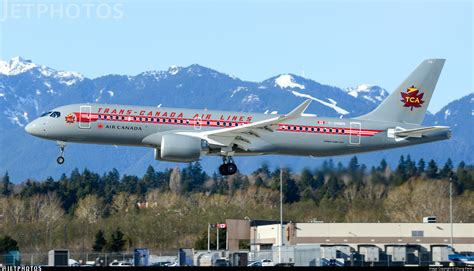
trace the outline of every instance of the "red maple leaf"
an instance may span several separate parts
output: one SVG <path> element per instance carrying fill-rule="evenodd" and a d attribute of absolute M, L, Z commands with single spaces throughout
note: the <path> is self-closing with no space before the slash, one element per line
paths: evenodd
<path fill-rule="evenodd" d="M 411 107 L 411 111 L 414 109 L 412 108 L 417 108 L 421 107 L 424 102 L 423 99 L 424 93 L 418 94 L 419 92 L 419 90 L 417 90 L 409 92 L 409 90 L 406 91 L 408 92 L 401 92 L 402 100 L 400 100 L 404 103 L 404 107 Z"/>

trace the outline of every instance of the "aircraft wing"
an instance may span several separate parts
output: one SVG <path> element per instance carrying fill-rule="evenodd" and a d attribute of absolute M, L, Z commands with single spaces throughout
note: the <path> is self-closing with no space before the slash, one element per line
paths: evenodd
<path fill-rule="evenodd" d="M 421 137 L 426 133 L 430 132 L 439 131 L 449 130 L 449 126 L 431 126 L 429 127 L 425 127 L 412 129 L 399 131 L 395 131 L 395 136 L 400 137 Z"/>
<path fill-rule="evenodd" d="M 250 135 L 257 135 L 253 132 L 259 129 L 273 132 L 272 126 L 277 125 L 282 122 L 300 117 L 309 105 L 311 103 L 311 99 L 307 99 L 307 100 L 298 106 L 287 114 L 251 123 L 233 127 L 201 132 L 189 132 L 185 131 L 175 133 L 188 136 L 197 137 L 206 140 L 209 144 L 213 145 L 224 146 L 228 146 L 238 137 L 244 141 L 249 141 L 242 138 L 245 134 Z"/>

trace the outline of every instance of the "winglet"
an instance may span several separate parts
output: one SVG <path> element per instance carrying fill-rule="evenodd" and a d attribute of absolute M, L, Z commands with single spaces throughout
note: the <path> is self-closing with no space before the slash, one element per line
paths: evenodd
<path fill-rule="evenodd" d="M 310 99 L 308 99 L 295 108 L 290 112 L 287 114 L 280 117 L 283 119 L 292 119 L 300 117 L 305 111 L 310 104 L 312 100 Z"/>

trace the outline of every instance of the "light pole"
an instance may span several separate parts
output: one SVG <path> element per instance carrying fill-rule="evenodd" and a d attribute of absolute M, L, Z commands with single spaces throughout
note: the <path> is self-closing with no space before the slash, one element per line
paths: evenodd
<path fill-rule="evenodd" d="M 450 242 L 451 240 L 451 246 L 452 252 L 454 252 L 453 241 L 453 217 L 452 200 L 452 191 L 453 179 L 451 175 L 449 179 L 450 185 L 449 191 L 450 197 L 450 231 L 451 237 Z"/>
<path fill-rule="evenodd" d="M 216 230 L 216 250 L 219 251 L 219 223 L 215 224 L 217 225 Z"/>
<path fill-rule="evenodd" d="M 280 219 L 279 238 L 279 263 L 281 263 L 281 251 L 283 243 L 282 237 L 283 231 L 282 229 L 283 225 L 283 169 L 281 166 L 280 171 Z"/>
<path fill-rule="evenodd" d="M 207 247 L 209 253 L 210 251 L 210 225 L 208 222 L 208 238 Z"/>
<path fill-rule="evenodd" d="M 252 256 L 252 260 L 255 260 L 256 256 L 256 237 L 257 231 L 255 221 L 250 218 L 251 217 L 245 216 L 244 219 L 247 220 L 248 220 L 250 227 L 251 230 L 253 230 L 253 240 L 249 240 L 250 242 L 250 252 Z"/>

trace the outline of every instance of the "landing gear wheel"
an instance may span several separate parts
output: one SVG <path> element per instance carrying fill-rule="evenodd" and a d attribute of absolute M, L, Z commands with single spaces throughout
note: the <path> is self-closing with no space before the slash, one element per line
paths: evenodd
<path fill-rule="evenodd" d="M 228 175 L 232 175 L 236 173 L 237 171 L 237 166 L 233 163 L 229 163 L 224 166 L 226 166 L 226 170 L 228 174 Z"/>
<path fill-rule="evenodd" d="M 224 176 L 228 175 L 227 170 L 226 164 L 223 164 L 219 166 L 219 173 L 223 176 Z"/>
<path fill-rule="evenodd" d="M 63 164 L 65 160 L 64 157 L 60 156 L 57 158 L 57 163 L 59 164 Z"/>
<path fill-rule="evenodd" d="M 223 176 L 232 175 L 236 173 L 237 171 L 237 167 L 232 158 L 233 157 L 223 157 L 223 163 L 219 168 L 219 173 Z"/>
<path fill-rule="evenodd" d="M 61 165 L 62 164 L 63 164 L 65 160 L 64 157 L 64 151 L 66 143 L 63 141 L 57 141 L 58 147 L 59 145 L 60 153 L 60 154 L 56 161 L 57 161 L 57 163 Z"/>

